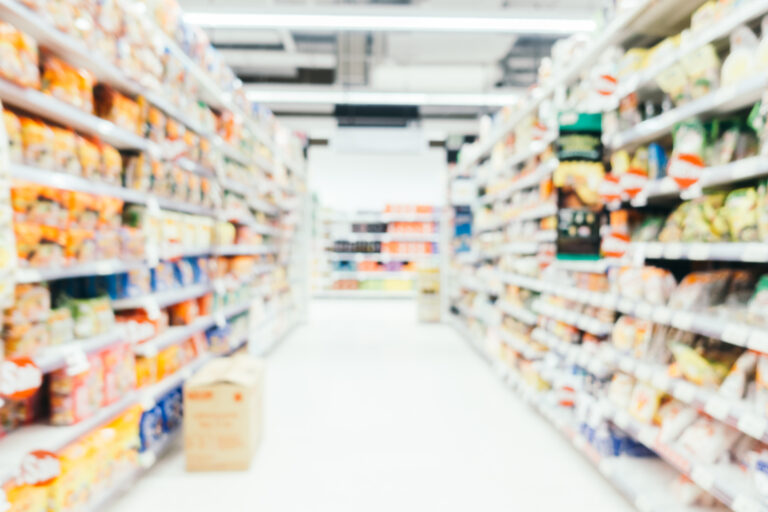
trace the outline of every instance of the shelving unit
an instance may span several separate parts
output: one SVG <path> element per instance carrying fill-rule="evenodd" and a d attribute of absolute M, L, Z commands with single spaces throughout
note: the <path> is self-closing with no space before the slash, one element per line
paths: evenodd
<path fill-rule="evenodd" d="M 646 48 L 690 23 L 691 14 L 702 2 L 640 2 L 600 29 L 565 70 L 556 69 L 546 83 L 534 88 L 517 106 L 499 114 L 477 143 L 464 147 L 454 176 L 470 176 L 478 185 L 470 252 L 453 255 L 450 314 L 454 326 L 512 389 L 564 434 L 639 511 L 700 510 L 677 502 L 669 483 L 682 475 L 726 509 L 741 511 L 768 510 L 749 472 L 735 463 L 731 445 L 714 464 L 686 448 L 680 438 L 699 419 L 736 432 L 737 437 L 767 443 L 768 415 L 747 392 L 738 398 L 716 383 L 698 382 L 671 350 L 670 343 L 689 348 L 695 345 L 708 358 L 714 345 L 735 357 L 751 351 L 761 360 L 768 355 L 768 328 L 746 312 L 746 306 L 707 296 L 693 306 L 679 306 L 670 297 L 689 273 L 728 268 L 752 273 L 745 286 L 753 286 L 768 262 L 768 244 L 761 234 L 739 240 L 726 230 L 717 242 L 698 241 L 691 229 L 676 239 L 673 231 L 640 240 L 634 238 L 608 255 L 558 252 L 567 236 L 557 224 L 569 215 L 560 211 L 556 186 L 560 163 L 560 139 L 537 134 L 556 130 L 558 112 L 604 112 L 612 122 L 603 125 L 614 131 L 602 135 L 605 166 L 620 149 L 631 152 L 653 141 L 670 154 L 671 135 L 679 123 L 695 119 L 742 118 L 763 96 L 768 77 L 758 70 L 736 82 L 675 102 L 661 92 L 657 77 L 711 43 L 721 58 L 727 56 L 728 40 L 737 26 L 755 27 L 768 12 L 768 2 L 757 0 L 724 8 L 715 21 L 689 30 L 676 48 L 672 42 L 637 71 L 628 71 L 618 78 L 615 90 L 599 100 L 588 95 L 596 86 L 590 79 L 605 70 L 598 58 L 611 45 Z M 768 175 L 762 138 L 758 149 L 702 169 L 691 186 L 683 188 L 671 177 L 647 180 L 634 197 L 622 189 L 621 199 L 595 208 L 609 226 L 599 232 L 603 244 L 622 215 L 609 216 L 612 211 L 629 210 L 629 219 L 666 215 L 683 201 L 705 201 L 709 192 L 753 186 Z M 662 440 L 665 417 L 657 411 L 656 421 L 641 421 L 633 393 L 663 397 L 693 413 L 693 419 L 673 437 Z M 654 458 L 608 454 L 603 435 L 626 437 Z M 657 298 L 639 273 L 651 266 L 675 283 Z M 632 98 L 621 106 L 621 116 L 609 117 L 629 94 L 637 94 L 636 102 L 649 110 L 631 127 Z M 625 402 L 615 398 L 617 381 L 630 387 Z M 761 387 L 745 375 L 746 386 Z M 639 337 L 627 337 L 628 324 Z M 663 101 L 655 116 L 647 114 Z"/>
<path fill-rule="evenodd" d="M 22 262 L 16 267 L 3 268 L 4 284 L 11 292 L 16 284 L 28 284 L 49 290 L 75 285 L 81 301 L 108 287 L 113 298 L 105 303 L 110 315 L 144 314 L 157 321 L 163 309 L 185 302 L 200 309 L 181 322 L 177 316 L 170 327 L 157 326 L 154 337 L 138 336 L 137 324 L 117 321 L 104 333 L 39 349 L 30 358 L 41 374 L 76 374 L 90 371 L 89 358 L 102 358 L 105 351 L 124 348 L 138 359 L 156 359 L 159 353 L 195 341 L 194 352 L 186 352 L 183 365 L 175 372 L 136 388 L 136 383 L 115 402 L 101 407 L 68 427 L 47 425 L 49 418 L 37 417 L 0 436 L 0 508 L 24 457 L 38 449 L 57 453 L 138 405 L 146 411 L 212 359 L 245 348 L 256 354 L 263 354 L 263 342 L 273 347 L 305 316 L 307 273 L 294 259 L 297 251 L 306 251 L 303 224 L 308 202 L 303 156 L 298 139 L 261 109 L 257 120 L 238 83 L 224 83 L 224 75 L 214 77 L 210 68 L 187 55 L 177 42 L 154 22 L 152 10 L 142 11 L 142 28 L 164 56 L 199 87 L 182 90 L 164 77 L 156 82 L 137 79 L 130 64 L 117 66 L 101 48 L 92 48 L 73 33 L 58 30 L 41 14 L 13 0 L 0 0 L 0 20 L 22 30 L 54 57 L 93 75 L 97 84 L 109 86 L 132 102 L 140 97 L 195 136 L 180 150 L 163 128 L 160 142 L 140 121 L 142 131 L 130 129 L 82 110 L 58 97 L 0 78 L 0 99 L 6 109 L 16 109 L 43 122 L 65 127 L 75 136 L 91 137 L 133 156 L 138 153 L 197 182 L 198 198 L 190 189 L 163 190 L 139 181 L 134 188 L 122 174 L 108 183 L 99 176 L 76 175 L 50 165 L 23 163 L 13 160 L 6 172 L 2 193 L 4 218 L 18 221 L 7 197 L 8 187 L 48 187 L 71 195 L 84 194 L 103 202 L 110 198 L 143 208 L 136 216 L 154 221 L 154 230 L 145 225 L 129 227 L 143 235 L 144 255 L 106 259 L 84 256 L 36 266 Z M 141 465 L 116 478 L 82 508 L 95 511 L 107 508 L 116 495 L 145 473 L 164 452 L 178 430 L 140 455 Z M 150 289 L 160 290 L 136 297 L 122 291 L 121 277 L 134 279 L 146 276 Z M 232 114 L 235 125 L 224 138 L 217 133 L 216 115 Z M 240 329 L 253 315 L 264 327 L 253 331 Z M 178 286 L 164 290 L 161 275 L 172 275 Z M 213 331 L 226 343 L 214 347 L 210 337 Z M 0 398 L 0 407 L 15 406 L 16 399 Z M 126 13 L 118 12 L 121 24 L 130 22 Z M 242 227 L 249 228 L 245 242 L 241 238 Z M 122 243 L 120 235 L 104 243 Z M 127 227 L 122 219 L 111 230 Z M 200 160 L 191 147 L 205 153 Z M 0 349 L 0 363 L 7 363 L 4 354 Z M 153 174 L 151 179 L 159 182 L 163 177 Z M 45 326 L 46 318 L 33 320 Z M 239 264 L 230 268 L 235 256 Z M 240 164 L 233 172 L 231 162 Z M 120 9 L 134 6 L 120 3 Z M 242 266 L 244 259 L 254 265 Z"/>
<path fill-rule="evenodd" d="M 438 213 L 417 213 L 363 212 L 348 214 L 324 211 L 319 215 L 315 242 L 315 274 L 313 294 L 317 298 L 373 298 L 416 298 L 414 290 L 419 269 L 440 267 L 441 261 L 439 250 L 441 239 L 441 219 Z"/>

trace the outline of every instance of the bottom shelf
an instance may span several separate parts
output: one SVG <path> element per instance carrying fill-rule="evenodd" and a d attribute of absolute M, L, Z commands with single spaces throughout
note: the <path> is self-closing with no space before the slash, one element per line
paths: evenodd
<path fill-rule="evenodd" d="M 451 323 L 478 355 L 492 367 L 506 385 L 547 420 L 583 454 L 611 485 L 641 512 L 709 512 L 722 509 L 683 505 L 679 503 L 668 488 L 669 484 L 681 474 L 662 459 L 656 458 L 644 458 L 623 456 L 606 456 L 598 452 L 579 432 L 578 423 L 572 411 L 554 404 L 552 395 L 537 391 L 525 384 L 519 376 L 510 369 L 499 363 L 495 363 L 492 358 L 464 325 L 454 319 Z"/>
<path fill-rule="evenodd" d="M 360 298 L 383 299 L 411 299 L 416 298 L 416 292 L 412 290 L 404 291 L 369 290 L 325 290 L 312 293 L 313 297 L 321 299 L 326 298 Z"/>

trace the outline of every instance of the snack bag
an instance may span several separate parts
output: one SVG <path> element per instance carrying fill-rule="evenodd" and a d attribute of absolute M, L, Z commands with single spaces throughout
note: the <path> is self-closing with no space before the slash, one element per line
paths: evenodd
<path fill-rule="evenodd" d="M 730 40 L 730 53 L 723 63 L 721 72 L 722 76 L 721 80 L 723 87 L 734 85 L 745 79 L 754 73 L 757 68 L 757 55 L 759 43 L 757 38 L 753 32 L 746 26 L 740 26 L 731 33 Z"/>
<path fill-rule="evenodd" d="M 724 206 L 724 215 L 730 229 L 730 236 L 733 241 L 744 242 L 755 242 L 759 240 L 758 221 L 758 194 L 756 188 L 741 188 L 733 191 L 729 193 Z"/>
<path fill-rule="evenodd" d="M 674 146 L 667 174 L 672 177 L 681 189 L 685 189 L 698 181 L 705 166 L 704 156 L 706 145 L 706 131 L 702 122 L 697 119 L 693 119 L 684 122 L 677 126 L 673 134 Z"/>
<path fill-rule="evenodd" d="M 54 170 L 54 138 L 53 131 L 46 125 L 40 121 L 26 117 L 20 117 L 21 131 L 21 136 L 23 148 L 24 162 L 27 165 L 49 170 Z"/>

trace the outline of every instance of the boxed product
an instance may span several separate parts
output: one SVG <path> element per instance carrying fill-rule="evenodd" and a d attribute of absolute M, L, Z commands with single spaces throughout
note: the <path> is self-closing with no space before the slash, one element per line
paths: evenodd
<path fill-rule="evenodd" d="M 235 357 L 214 360 L 205 366 L 187 382 L 184 388 L 184 440 L 187 471 L 224 471 L 248 469 L 261 437 L 263 411 L 262 404 L 264 373 L 264 361 L 241 354 Z"/>

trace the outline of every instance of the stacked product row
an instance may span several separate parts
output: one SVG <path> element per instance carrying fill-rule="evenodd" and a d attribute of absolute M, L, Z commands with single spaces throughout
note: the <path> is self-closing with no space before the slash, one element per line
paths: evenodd
<path fill-rule="evenodd" d="M 322 253 L 317 266 L 318 282 L 314 289 L 320 294 L 336 291 L 346 291 L 383 292 L 385 297 L 388 292 L 412 293 L 418 269 L 437 264 L 440 222 L 437 210 L 428 206 L 388 205 L 383 212 L 362 212 L 350 215 L 327 212 L 321 213 L 321 223 L 318 230 L 320 237 L 316 244 Z"/>
<path fill-rule="evenodd" d="M 3 335 L 0 350 L 0 509 L 18 512 L 101 510 L 116 492 L 148 469 L 180 429 L 182 384 L 193 372 L 211 359 L 244 348 L 264 354 L 296 322 L 297 278 L 290 259 L 297 246 L 303 194 L 303 141 L 280 127 L 269 110 L 250 105 L 232 71 L 226 67 L 201 30 L 185 25 L 175 0 L 158 0 L 139 4 L 117 1 L 26 1 L 0 4 L 0 99 L 3 103 L 3 152 L 9 156 L 0 191 L 0 299 L 3 309 Z"/>
<path fill-rule="evenodd" d="M 563 67 L 541 67 L 539 89 L 524 102 L 501 113 L 479 143 L 467 148 L 457 174 L 475 176 L 480 186 L 469 243 L 457 244 L 452 310 L 457 326 L 493 364 L 505 381 L 559 428 L 639 510 L 767 510 L 768 405 L 768 323 L 764 313 L 768 274 L 765 118 L 767 2 L 637 2 L 625 8 L 602 32 L 616 37 L 574 38 L 556 44 L 552 59 Z M 660 40 L 648 27 L 662 19 L 688 23 L 689 29 Z M 606 46 L 610 40 L 643 45 L 635 48 Z"/>

